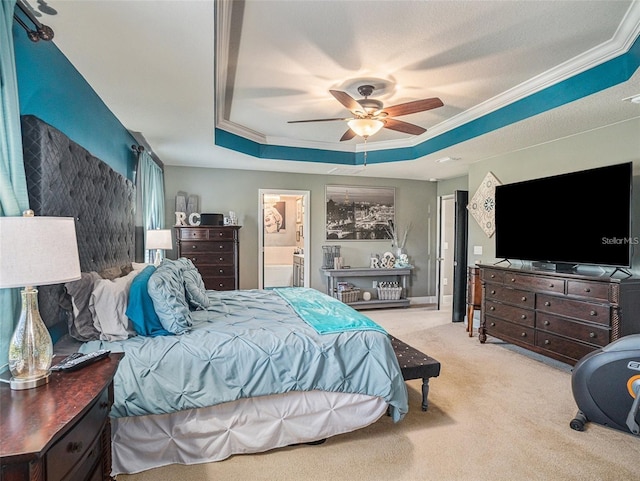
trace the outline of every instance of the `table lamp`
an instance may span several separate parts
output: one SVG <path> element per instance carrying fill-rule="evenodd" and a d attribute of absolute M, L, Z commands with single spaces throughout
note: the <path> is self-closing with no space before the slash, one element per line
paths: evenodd
<path fill-rule="evenodd" d="M 148 230 L 146 234 L 146 241 L 145 248 L 149 250 L 156 250 L 154 265 L 157 266 L 161 264 L 161 251 L 173 248 L 171 230 L 167 229 L 156 229 L 152 230 Z"/>
<path fill-rule="evenodd" d="M 47 383 L 53 354 L 52 339 L 40 315 L 38 307 L 38 290 L 32 286 L 57 284 L 80 279 L 81 275 L 74 219 L 65 217 L 34 216 L 34 212 L 29 210 L 21 217 L 0 217 L 0 288 L 25 287 L 21 292 L 21 313 L 9 346 L 9 369 L 12 375 L 10 383 L 12 389 L 17 390 L 34 388 Z"/>

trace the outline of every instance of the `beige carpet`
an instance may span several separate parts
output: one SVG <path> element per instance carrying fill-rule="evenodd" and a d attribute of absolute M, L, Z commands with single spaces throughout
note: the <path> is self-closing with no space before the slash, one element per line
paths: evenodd
<path fill-rule="evenodd" d="M 169 466 L 134 475 L 119 475 L 117 481 L 277 480 L 282 481 L 322 480 L 392 481 L 572 480 L 581 481 L 640 480 L 640 438 L 594 424 L 588 424 L 585 432 L 576 432 L 568 426 L 577 409 L 570 388 L 570 370 L 563 364 L 545 363 L 508 348 L 495 339 L 482 346 L 476 336 L 469 338 L 462 324 L 450 323 L 450 313 L 422 308 L 368 311 L 368 315 L 385 327 L 390 333 L 439 360 L 442 365 L 441 376 L 431 379 L 430 406 L 426 413 L 421 411 L 421 380 L 408 382 L 410 411 L 402 422 L 395 424 L 386 416 L 365 429 L 332 438 L 322 445 L 284 448 L 256 455 L 240 455 L 221 462 L 190 466 Z"/>

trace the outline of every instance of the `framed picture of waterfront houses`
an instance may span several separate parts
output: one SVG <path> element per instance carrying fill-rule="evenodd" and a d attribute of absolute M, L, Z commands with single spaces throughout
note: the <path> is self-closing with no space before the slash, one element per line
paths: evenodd
<path fill-rule="evenodd" d="M 389 226 L 395 224 L 395 188 L 387 187 L 347 186 L 341 185 L 325 185 L 325 236 L 326 240 L 379 240 L 392 239 Z"/>

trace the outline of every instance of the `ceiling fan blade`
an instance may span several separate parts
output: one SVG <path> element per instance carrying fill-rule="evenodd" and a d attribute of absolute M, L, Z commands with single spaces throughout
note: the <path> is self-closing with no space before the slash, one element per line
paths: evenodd
<path fill-rule="evenodd" d="M 388 107 L 382 110 L 392 117 L 406 115 L 433 109 L 444 105 L 442 101 L 438 98 L 430 98 L 421 100 L 413 101 Z"/>
<path fill-rule="evenodd" d="M 356 134 L 353 130 L 349 129 L 343 134 L 343 135 L 340 140 L 341 141 L 346 141 L 351 139 L 355 137 L 356 135 Z"/>
<path fill-rule="evenodd" d="M 419 135 L 427 131 L 425 129 L 416 125 L 394 119 L 387 118 L 385 121 L 384 128 L 414 135 Z"/>
<path fill-rule="evenodd" d="M 315 119 L 303 120 L 289 121 L 286 123 L 297 123 L 314 122 L 335 121 L 342 121 L 353 120 L 350 118 L 326 118 L 324 119 Z"/>
<path fill-rule="evenodd" d="M 330 90 L 330 93 L 344 106 L 349 110 L 354 113 L 364 113 L 362 106 L 352 97 L 347 93 L 342 91 L 334 90 Z"/>

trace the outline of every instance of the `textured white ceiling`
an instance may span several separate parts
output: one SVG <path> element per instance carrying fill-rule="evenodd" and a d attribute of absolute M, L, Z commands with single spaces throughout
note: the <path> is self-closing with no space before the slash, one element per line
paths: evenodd
<path fill-rule="evenodd" d="M 348 116 L 349 112 L 329 94 L 329 89 L 345 90 L 358 99 L 357 86 L 367 79 L 384 88 L 379 98 L 386 106 L 429 97 L 441 97 L 445 107 L 399 118 L 429 129 L 422 136 L 414 137 L 385 129 L 368 141 L 367 149 L 399 148 L 417 144 L 623 52 L 639 33 L 640 9 L 637 2 L 612 0 L 594 1 L 461 1 L 250 0 L 243 2 L 220 2 L 217 11 L 236 14 L 217 21 L 230 30 L 215 32 L 214 1 L 185 1 L 49 0 L 59 14 L 40 19 L 55 30 L 55 42 L 125 126 L 144 135 L 154 152 L 166 164 L 299 172 L 328 173 L 336 164 L 259 159 L 213 145 L 216 108 L 219 126 L 260 142 L 331 150 L 362 151 L 362 139 L 338 142 L 347 127 L 343 121 L 288 125 L 287 120 Z M 620 100 L 640 93 L 638 74 L 631 80 L 591 96 L 418 159 L 340 171 L 358 171 L 357 175 L 422 179 L 452 177 L 465 174 L 470 163 L 640 116 L 640 106 Z M 437 164 L 432 160 L 446 155 L 462 159 L 448 164 Z"/>

